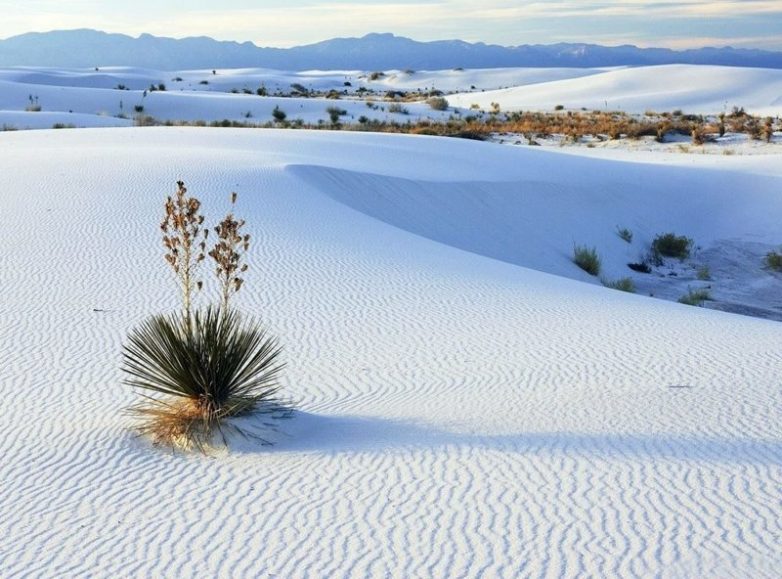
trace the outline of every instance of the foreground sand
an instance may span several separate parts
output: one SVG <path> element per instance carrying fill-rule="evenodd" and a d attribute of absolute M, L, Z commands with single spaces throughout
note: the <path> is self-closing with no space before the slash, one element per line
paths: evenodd
<path fill-rule="evenodd" d="M 732 159 L 717 171 L 696 164 L 650 181 L 651 167 L 452 140 L 378 135 L 159 128 L 0 133 L 0 391 L 5 406 L 0 428 L 0 554 L 4 574 L 40 576 L 536 576 L 775 576 L 780 566 L 782 459 L 781 324 L 628 295 L 521 267 L 540 253 L 536 244 L 507 256 L 491 254 L 509 234 L 460 215 L 503 216 L 510 200 L 543 189 L 530 206 L 555 216 L 573 210 L 563 176 L 625 169 L 608 189 L 587 178 L 581 190 L 579 237 L 616 223 L 597 214 L 607 190 L 624 213 L 634 205 L 619 195 L 622 183 L 640 183 L 642 214 L 618 216 L 683 226 L 687 214 L 702 217 L 691 226 L 707 232 L 709 217 L 718 235 L 767 230 L 780 216 L 771 191 L 780 191 L 773 161 Z M 283 383 L 302 411 L 280 425 L 272 448 L 238 440 L 228 456 L 183 455 L 154 449 L 133 436 L 120 410 L 134 399 L 118 372 L 122 342 L 128 330 L 148 315 L 177 307 L 174 285 L 162 260 L 157 228 L 163 197 L 180 177 L 204 202 L 208 216 L 220 217 L 232 190 L 256 240 L 241 308 L 262 318 L 284 343 L 289 366 Z M 550 230 L 552 270 L 569 268 L 566 219 Z M 700 211 L 682 212 L 664 202 L 677 177 L 689 184 L 685 194 Z M 727 192 L 736 183 L 745 183 L 753 203 Z M 470 208 L 469 188 L 483 192 L 484 209 Z"/>

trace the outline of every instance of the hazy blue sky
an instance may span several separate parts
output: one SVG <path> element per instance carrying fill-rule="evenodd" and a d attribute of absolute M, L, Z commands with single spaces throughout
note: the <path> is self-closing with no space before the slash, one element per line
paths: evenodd
<path fill-rule="evenodd" d="M 205 35 L 224 40 L 252 41 L 261 46 L 289 46 L 314 42 L 340 36 L 361 36 L 370 32 L 390 32 L 420 40 L 459 39 L 507 45 L 582 41 L 613 45 L 625 43 L 683 48 L 709 45 L 765 48 L 782 50 L 782 0 L 727 0 L 716 2 L 689 0 L 682 2 L 651 0 L 596 1 L 588 0 L 287 0 L 223 0 L 219 2 L 200 0 L 28 0 L 24 2 L 0 0 L 0 39 L 25 32 L 72 28 L 92 28 L 136 36 L 142 32 L 173 37 Z"/>

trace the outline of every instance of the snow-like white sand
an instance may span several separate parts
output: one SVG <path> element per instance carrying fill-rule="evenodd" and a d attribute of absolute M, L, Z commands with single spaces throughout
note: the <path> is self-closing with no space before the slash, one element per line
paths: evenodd
<path fill-rule="evenodd" d="M 87 127 L 132 125 L 134 116 L 147 115 L 161 121 L 230 121 L 262 124 L 273 121 L 272 112 L 276 106 L 286 113 L 288 121 L 330 124 L 329 107 L 338 107 L 346 113 L 339 121 L 355 124 L 361 118 L 402 123 L 424 120 L 442 121 L 452 116 L 476 114 L 474 107 L 488 112 L 496 102 L 502 111 L 533 110 L 553 111 L 557 105 L 576 110 L 617 110 L 639 114 L 649 110 L 659 112 L 679 110 L 713 115 L 740 106 L 755 115 L 782 115 L 782 71 L 776 70 L 713 66 L 671 65 L 628 68 L 569 69 L 565 68 L 416 71 L 309 71 L 297 73 L 262 69 L 166 71 L 121 67 L 94 69 L 60 69 L 21 67 L 0 69 L 0 128 L 32 129 L 51 128 L 54 123 Z M 423 101 L 402 103 L 403 112 L 391 112 L 389 102 L 382 100 L 388 91 L 402 92 L 417 91 L 422 95 L 435 91 L 445 92 L 451 108 L 437 112 Z M 291 97 L 293 84 L 322 95 L 315 98 Z M 321 96 L 331 89 L 345 95 L 337 100 Z M 149 92 L 150 85 L 165 85 L 166 91 Z M 24 112 L 27 107 L 41 106 L 41 112 Z M 268 92 L 264 98 L 255 93 L 261 86 Z M 366 101 L 376 101 L 371 108 Z"/>
<path fill-rule="evenodd" d="M 453 95 L 448 99 L 454 106 L 470 107 L 473 103 L 484 109 L 489 109 L 492 102 L 500 103 L 502 110 L 551 110 L 560 105 L 568 109 L 606 110 L 633 113 L 672 111 L 678 109 L 689 113 L 712 114 L 731 111 L 733 107 L 743 108 L 754 115 L 776 116 L 782 113 L 782 70 L 696 65 L 661 65 L 610 70 L 584 77 L 540 82 L 529 86 L 513 87 L 474 94 Z"/>
<path fill-rule="evenodd" d="M 529 269 L 525 265 L 580 278 L 569 258 L 573 242 L 593 243 L 619 255 L 628 250 L 612 231 L 617 224 L 634 227 L 640 239 L 662 228 L 676 228 L 706 243 L 726 237 L 770 243 L 782 212 L 779 157 L 665 159 L 599 159 L 465 141 L 419 137 L 318 132 L 175 128 L 133 128 L 1 133 L 0 140 L 0 386 L 4 408 L 0 431 L 0 556 L 4 575 L 54 576 L 505 577 L 775 577 L 779 573 L 782 529 L 781 324 L 627 294 Z M 119 372 L 121 346 L 128 331 L 147 316 L 177 307 L 176 288 L 163 260 L 158 228 L 164 197 L 181 177 L 214 221 L 227 209 L 229 192 L 239 192 L 238 208 L 255 240 L 247 284 L 236 305 L 262 319 L 286 346 L 286 392 L 300 403 L 300 412 L 279 426 L 273 448 L 236 440 L 230 454 L 207 457 L 154 449 L 132 435 L 120 410 L 134 400 Z"/>

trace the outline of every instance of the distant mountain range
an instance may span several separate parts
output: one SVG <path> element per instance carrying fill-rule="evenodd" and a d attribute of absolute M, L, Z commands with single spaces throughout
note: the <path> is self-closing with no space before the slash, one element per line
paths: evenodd
<path fill-rule="evenodd" d="M 143 34 L 138 38 L 86 29 L 23 34 L 0 41 L 0 66 L 39 66 L 62 67 L 131 66 L 165 70 L 258 67 L 288 70 L 329 69 L 356 69 L 361 70 L 529 67 L 598 67 L 627 65 L 702 64 L 750 67 L 782 68 L 782 53 L 752 49 L 706 48 L 681 51 L 659 48 L 640 48 L 630 45 L 611 47 L 588 44 L 523 45 L 512 47 L 465 42 L 460 40 L 420 42 L 390 34 L 369 34 L 360 38 L 341 38 L 285 49 L 260 47 L 250 42 L 217 41 L 208 37 L 174 39 Z"/>

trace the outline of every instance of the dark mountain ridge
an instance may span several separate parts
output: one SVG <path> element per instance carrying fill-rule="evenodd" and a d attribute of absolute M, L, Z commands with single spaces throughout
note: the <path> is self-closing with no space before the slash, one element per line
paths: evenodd
<path fill-rule="evenodd" d="M 286 70 L 329 69 L 350 69 L 365 70 L 529 67 L 596 67 L 629 65 L 700 64 L 773 68 L 782 68 L 782 53 L 755 49 L 705 48 L 677 51 L 661 48 L 640 48 L 630 45 L 612 47 L 579 43 L 563 43 L 548 45 L 522 45 L 510 47 L 457 40 L 421 42 L 387 33 L 373 33 L 360 38 L 338 38 L 288 49 L 260 47 L 250 42 L 218 41 L 208 37 L 193 37 L 177 39 L 142 34 L 138 38 L 86 29 L 37 33 L 27 33 L 0 41 L 0 66 L 38 66 L 59 67 L 130 66 L 165 70 L 258 67 Z"/>

